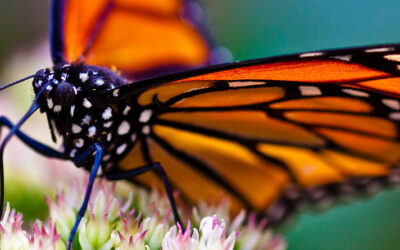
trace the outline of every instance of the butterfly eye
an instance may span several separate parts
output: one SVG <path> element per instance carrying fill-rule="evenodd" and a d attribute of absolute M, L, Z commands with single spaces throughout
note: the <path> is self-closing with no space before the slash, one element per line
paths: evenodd
<path fill-rule="evenodd" d="M 74 89 L 72 85 L 68 82 L 64 81 L 59 84 L 58 85 L 55 91 L 54 97 L 54 101 L 59 104 L 63 106 L 66 106 L 71 104 L 74 102 L 76 94 Z"/>

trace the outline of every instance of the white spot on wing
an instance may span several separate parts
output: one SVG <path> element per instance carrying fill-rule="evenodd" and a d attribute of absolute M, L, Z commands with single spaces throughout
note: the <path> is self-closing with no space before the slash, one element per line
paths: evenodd
<path fill-rule="evenodd" d="M 121 145 L 116 149 L 116 153 L 120 155 L 121 154 L 126 150 L 127 146 L 127 144 L 125 143 Z"/>
<path fill-rule="evenodd" d="M 390 47 L 386 47 L 384 48 L 377 48 L 367 49 L 363 52 L 370 53 L 375 53 L 384 52 L 391 51 L 394 49 Z"/>
<path fill-rule="evenodd" d="M 75 124 L 72 124 L 72 132 L 75 134 L 77 134 L 81 132 L 82 130 L 82 129 L 79 125 Z"/>
<path fill-rule="evenodd" d="M 127 121 L 123 121 L 119 126 L 117 131 L 119 135 L 124 135 L 128 133 L 130 129 L 130 125 Z"/>
<path fill-rule="evenodd" d="M 109 107 L 108 107 L 103 111 L 102 116 L 102 118 L 105 120 L 107 120 L 111 118 L 112 116 L 112 109 Z"/>
<path fill-rule="evenodd" d="M 263 81 L 231 81 L 233 82 L 228 82 L 229 87 L 235 88 L 238 87 L 245 87 L 252 86 L 263 85 L 266 83 Z"/>
<path fill-rule="evenodd" d="M 394 110 L 400 110 L 400 102 L 398 100 L 392 99 L 382 99 L 382 103 Z"/>
<path fill-rule="evenodd" d="M 300 90 L 302 96 L 315 96 L 320 95 L 322 94 L 320 89 L 318 87 L 312 86 L 299 86 L 299 90 Z"/>
<path fill-rule="evenodd" d="M 131 137 L 131 141 L 134 142 L 135 142 L 137 138 L 136 133 L 133 133 Z"/>
<path fill-rule="evenodd" d="M 143 110 L 139 117 L 139 122 L 144 123 L 148 122 L 150 119 L 152 114 L 152 110 L 150 109 L 145 109 L 147 110 Z"/>
<path fill-rule="evenodd" d="M 342 89 L 343 92 L 348 94 L 351 95 L 361 97 L 369 97 L 369 94 L 365 92 L 359 90 L 349 89 Z"/>
<path fill-rule="evenodd" d="M 91 108 L 92 107 L 92 103 L 86 98 L 84 98 L 82 104 L 83 106 L 87 108 Z"/>
<path fill-rule="evenodd" d="M 146 135 L 150 134 L 150 130 L 151 132 L 150 127 L 151 126 L 146 125 L 144 127 L 143 125 L 142 132 L 142 133 Z"/>
<path fill-rule="evenodd" d="M 110 142 L 112 138 L 112 134 L 110 133 L 108 133 L 107 136 L 106 140 L 109 142 Z"/>
<path fill-rule="evenodd" d="M 393 120 L 400 121 L 400 112 L 393 112 L 389 114 L 389 118 Z"/>
<path fill-rule="evenodd" d="M 116 97 L 118 97 L 119 89 L 115 89 L 113 92 L 113 96 Z"/>
<path fill-rule="evenodd" d="M 299 55 L 300 58 L 310 57 L 314 57 L 323 55 L 325 53 L 321 52 L 311 52 L 309 53 L 304 53 Z"/>
<path fill-rule="evenodd" d="M 399 62 L 400 62 L 400 54 L 391 54 L 389 55 L 385 55 L 384 58 L 388 60 Z"/>
<path fill-rule="evenodd" d="M 352 55 L 346 55 L 342 56 L 333 56 L 330 58 L 336 59 L 341 61 L 350 62 L 352 58 Z"/>

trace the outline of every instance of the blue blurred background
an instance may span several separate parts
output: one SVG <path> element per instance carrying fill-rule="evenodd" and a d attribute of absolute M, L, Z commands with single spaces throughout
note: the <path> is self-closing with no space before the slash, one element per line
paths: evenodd
<path fill-rule="evenodd" d="M 219 42 L 231 50 L 235 60 L 240 60 L 325 49 L 393 43 L 400 42 L 399 19 L 400 1 L 396 0 L 326 0 L 322 1 L 312 0 L 307 1 L 293 0 L 284 1 L 280 0 L 205 0 L 204 4 L 215 35 Z M 281 229 L 289 243 L 289 249 L 400 249 L 400 192 L 395 190 L 389 190 L 381 193 L 370 198 L 338 205 L 331 209 L 320 213 L 305 211 L 289 224 Z M 13 1 L 0 1 L 0 82 L 6 82 L 24 76 L 50 64 L 47 53 L 35 62 L 36 54 L 30 51 L 46 42 L 47 32 L 48 0 L 15 0 Z M 19 110 L 27 110 L 29 99 L 20 98 L 18 102 L 12 105 L 20 106 Z M 27 66 L 15 62 L 14 58 L 20 58 L 22 53 L 31 66 Z M 26 91 L 25 96 L 31 96 L 29 84 L 23 88 L 18 88 L 18 92 Z M 15 90 L 9 91 L 10 95 L 15 95 Z M 0 106 L 1 112 L 5 106 Z"/>

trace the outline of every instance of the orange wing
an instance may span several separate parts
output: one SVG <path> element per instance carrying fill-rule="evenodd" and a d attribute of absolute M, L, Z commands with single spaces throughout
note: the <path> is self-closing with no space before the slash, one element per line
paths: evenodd
<path fill-rule="evenodd" d="M 195 9 L 190 7 L 193 1 L 183 0 L 168 0 L 164 1 L 144 0 L 89 0 L 85 1 L 71 0 L 54 1 L 53 8 L 53 47 L 52 51 L 55 64 L 59 59 L 55 55 L 62 53 L 62 61 L 73 62 L 81 60 L 89 64 L 108 67 L 115 67 L 129 75 L 137 78 L 151 70 L 153 76 L 160 72 L 197 67 L 207 64 L 209 60 L 210 49 L 208 43 L 195 25 L 191 15 L 200 13 L 188 13 Z M 62 18 L 63 20 L 57 22 L 57 18 Z"/>
<path fill-rule="evenodd" d="M 400 107 L 399 47 L 369 48 L 308 54 L 219 66 L 136 83 L 121 87 L 118 101 L 121 108 L 131 104 L 136 99 L 140 109 L 152 114 L 148 121 L 134 125 L 138 128 L 140 140 L 119 164 L 120 169 L 130 169 L 150 162 L 161 162 L 173 184 L 185 197 L 194 202 L 200 200 L 217 201 L 221 191 L 231 199 L 234 212 L 246 206 L 259 212 L 268 210 L 270 222 L 282 220 L 303 199 L 318 201 L 346 192 L 369 189 L 398 180 L 398 172 L 394 169 L 400 158 Z M 157 175 L 149 172 L 136 180 L 146 185 L 150 183 L 162 187 L 162 183 Z M 279 199 L 280 210 L 269 206 Z"/>

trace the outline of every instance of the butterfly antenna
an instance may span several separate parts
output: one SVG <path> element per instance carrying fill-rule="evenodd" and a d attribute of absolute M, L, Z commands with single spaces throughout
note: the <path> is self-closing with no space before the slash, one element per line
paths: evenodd
<path fill-rule="evenodd" d="M 11 128 L 8 134 L 0 146 L 0 182 L 1 180 L 0 189 L 0 214 L 1 218 L 3 216 L 4 194 L 4 151 L 5 147 L 14 134 L 15 134 L 24 123 L 39 107 L 39 105 L 37 101 L 39 97 L 40 97 L 44 90 L 50 83 L 50 82 L 46 84 L 45 84 L 36 96 L 31 106 L 24 116 L 22 117 L 16 125 Z"/>
<path fill-rule="evenodd" d="M 7 88 L 17 84 L 26 80 L 27 80 L 36 76 L 36 74 L 28 76 L 16 81 L 5 85 L 1 87 L 0 86 L 0 91 L 1 91 Z"/>

